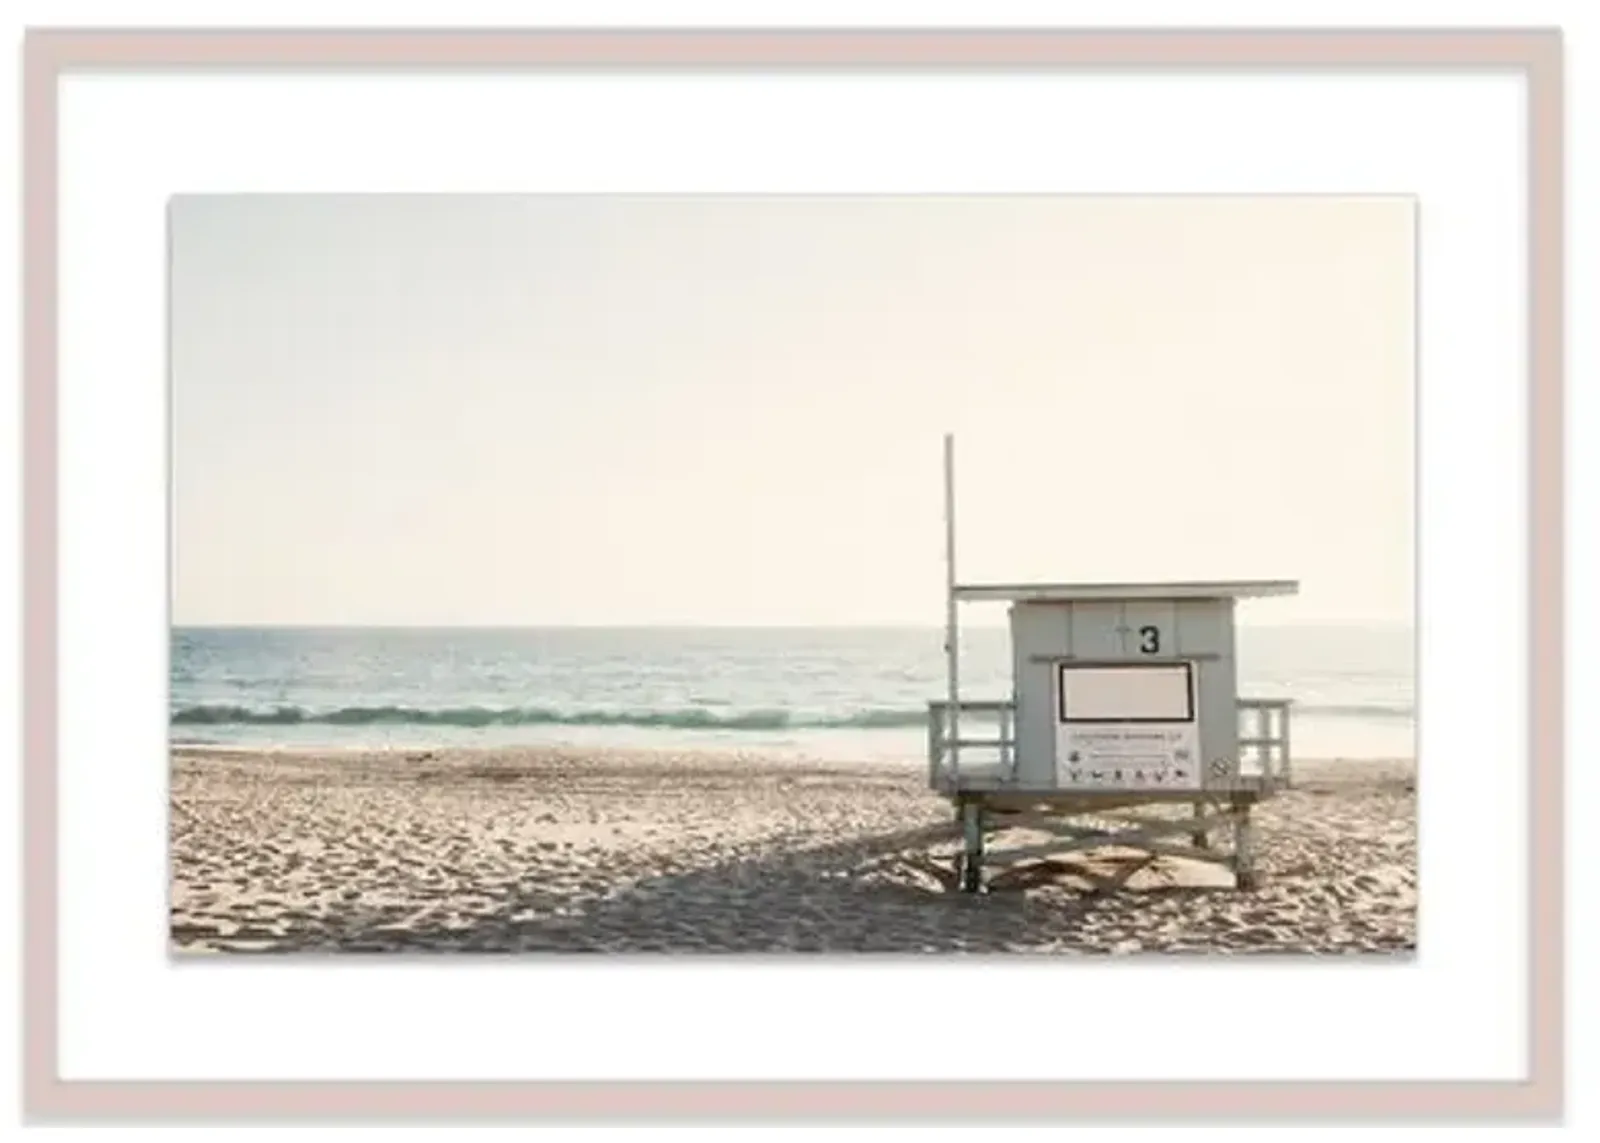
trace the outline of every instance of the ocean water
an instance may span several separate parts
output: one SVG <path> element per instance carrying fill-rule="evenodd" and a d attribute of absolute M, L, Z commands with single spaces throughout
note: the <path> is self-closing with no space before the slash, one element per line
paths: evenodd
<path fill-rule="evenodd" d="M 940 629 L 484 629 L 178 628 L 171 635 L 170 716 L 173 742 L 263 746 L 402 747 L 560 743 L 750 750 L 816 759 L 925 759 L 926 704 L 945 693 L 943 634 Z M 1295 757 L 1409 757 L 1415 754 L 1413 640 L 1410 628 L 1239 628 L 1240 695 L 1294 699 L 1292 736 Z M 963 630 L 962 695 L 969 699 L 1009 697 L 1009 640 L 1003 627 Z"/>

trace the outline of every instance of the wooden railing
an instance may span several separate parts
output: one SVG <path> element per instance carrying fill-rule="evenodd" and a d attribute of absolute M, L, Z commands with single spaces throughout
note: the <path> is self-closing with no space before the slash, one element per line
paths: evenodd
<path fill-rule="evenodd" d="M 1273 787 L 1289 787 L 1292 783 L 1292 767 L 1289 731 L 1291 699 L 1238 699 L 1240 764 L 1242 774 L 1260 774 Z"/>
<path fill-rule="evenodd" d="M 948 760 L 953 755 L 952 746 L 960 746 L 955 756 L 959 764 L 998 765 L 1009 775 L 1015 773 L 1015 703 L 1007 701 L 963 701 L 959 703 L 958 729 L 961 736 L 958 740 L 951 737 L 951 705 L 946 699 L 929 703 L 929 752 L 930 780 L 937 782 L 940 774 L 949 771 Z M 974 722 L 995 730 L 994 737 L 972 736 Z M 970 749 L 985 752 L 975 757 L 970 753 Z"/>
<path fill-rule="evenodd" d="M 957 724 L 959 739 L 951 737 L 951 705 L 946 699 L 929 703 L 928 742 L 929 777 L 934 786 L 942 785 L 967 767 L 998 767 L 1005 777 L 1016 775 L 1015 703 L 997 700 L 964 700 L 959 703 Z M 1240 767 L 1243 774 L 1261 776 L 1271 787 L 1288 787 L 1292 782 L 1289 724 L 1290 699 L 1247 698 L 1238 700 Z M 958 767 L 949 765 L 954 754 Z"/>

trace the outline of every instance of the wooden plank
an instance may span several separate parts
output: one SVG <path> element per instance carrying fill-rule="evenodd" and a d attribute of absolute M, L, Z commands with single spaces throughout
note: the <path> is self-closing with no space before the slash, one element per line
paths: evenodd
<path fill-rule="evenodd" d="M 1211 812 L 1190 816 L 1177 816 L 1169 818 L 1156 818 L 1128 813 L 1102 813 L 1073 815 L 1077 818 L 1094 817 L 1124 828 L 1109 829 L 1076 822 L 1064 816 L 1030 815 L 1026 826 L 1007 823 L 1006 828 L 1024 828 L 1061 833 L 1071 833 L 1085 836 L 1100 835 L 1114 838 L 1214 830 L 1231 824 L 1239 812 L 1229 808 L 1214 808 Z"/>
<path fill-rule="evenodd" d="M 1031 858 L 1103 848 L 1121 848 L 1137 850 L 1153 850 L 1157 845 L 1174 852 L 1181 850 L 1200 859 L 1217 859 L 1213 851 L 1158 841 L 1163 838 L 1217 828 L 1229 824 L 1237 825 L 1239 818 L 1233 813 L 1223 813 L 1199 819 L 1178 818 L 1150 824 L 1147 828 L 1127 830 L 1102 830 L 1072 826 L 1070 822 L 1050 831 L 1052 840 L 1006 850 L 990 850 L 986 858 L 993 864 L 1007 865 Z"/>
<path fill-rule="evenodd" d="M 1084 863 L 1049 858 L 1000 870 L 990 880 L 991 889 L 1025 889 L 1044 882 L 1065 876 L 1087 881 L 1095 893 L 1111 893 L 1122 889 L 1132 876 L 1149 865 L 1155 859 L 1147 854 L 1115 859 L 1119 867 L 1114 874 L 1105 874 Z"/>
<path fill-rule="evenodd" d="M 1223 850 L 1208 848 L 1202 848 L 1176 843 L 1154 841 L 1146 844 L 1148 851 L 1155 855 L 1180 858 L 1225 867 L 1231 865 L 1233 859 L 1231 853 Z"/>

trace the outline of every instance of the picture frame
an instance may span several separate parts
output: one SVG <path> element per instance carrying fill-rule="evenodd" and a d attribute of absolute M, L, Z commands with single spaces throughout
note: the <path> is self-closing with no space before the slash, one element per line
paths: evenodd
<path fill-rule="evenodd" d="M 23 574 L 24 1110 L 33 1120 L 142 1119 L 686 1119 L 895 1120 L 1224 1119 L 1550 1119 L 1561 1112 L 1564 1092 L 1563 839 L 1563 528 L 1564 145 L 1563 42 L 1557 30 L 1081 31 L 1056 30 L 160 31 L 32 29 L 24 44 L 24 565 Z M 864 1080 L 727 1081 L 683 1080 L 222 1081 L 63 1079 L 58 1068 L 60 1047 L 58 673 L 62 668 L 58 602 L 60 301 L 60 90 L 64 77 L 83 72 L 145 73 L 176 69 L 378 71 L 628 68 L 889 71 L 908 69 L 1201 71 L 1378 69 L 1411 76 L 1481 70 L 1516 73 L 1526 86 L 1529 420 L 1528 661 L 1528 1070 L 1523 1080 L 1320 1081 Z"/>

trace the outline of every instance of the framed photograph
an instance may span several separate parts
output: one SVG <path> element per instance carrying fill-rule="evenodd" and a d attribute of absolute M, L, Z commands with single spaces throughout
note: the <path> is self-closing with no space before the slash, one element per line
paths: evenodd
<path fill-rule="evenodd" d="M 1548 1117 L 1560 1112 L 1562 41 L 1558 31 L 555 30 L 30 32 L 25 45 L 25 554 L 26 1107 L 33 1117 L 602 1118 Z M 1148 1031 L 1204 1020 L 1209 1048 Z M 1002 1023 L 1007 1049 L 972 1051 Z"/>

